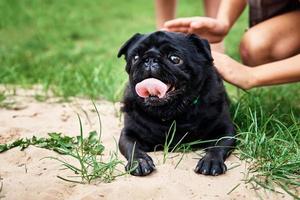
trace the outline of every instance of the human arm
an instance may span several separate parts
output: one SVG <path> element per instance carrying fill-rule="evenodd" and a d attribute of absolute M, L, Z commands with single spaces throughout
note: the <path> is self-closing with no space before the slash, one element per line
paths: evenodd
<path fill-rule="evenodd" d="M 243 11 L 245 7 L 247 2 L 244 0 L 223 0 L 220 5 L 217 17 L 216 19 L 208 17 L 195 17 L 179 18 L 165 22 L 164 27 L 169 31 L 189 33 L 193 33 L 201 36 L 209 40 L 209 42 L 214 43 L 222 41 L 229 31 L 231 27 Z"/>
<path fill-rule="evenodd" d="M 300 54 L 294 56 L 289 58 L 261 65 L 254 67 L 249 67 L 238 62 L 226 55 L 217 52 L 213 52 L 214 63 L 219 73 L 223 78 L 226 81 L 243 89 L 250 89 L 255 87 L 273 85 L 295 82 L 300 81 Z"/>

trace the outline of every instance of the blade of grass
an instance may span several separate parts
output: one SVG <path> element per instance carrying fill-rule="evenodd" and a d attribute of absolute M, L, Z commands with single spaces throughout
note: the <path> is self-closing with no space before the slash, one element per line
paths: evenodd
<path fill-rule="evenodd" d="M 96 105 L 95 105 L 94 101 L 92 101 L 94 108 L 96 111 L 98 119 L 99 127 L 99 140 L 101 143 L 102 129 L 102 124 L 100 114 L 98 110 Z"/>

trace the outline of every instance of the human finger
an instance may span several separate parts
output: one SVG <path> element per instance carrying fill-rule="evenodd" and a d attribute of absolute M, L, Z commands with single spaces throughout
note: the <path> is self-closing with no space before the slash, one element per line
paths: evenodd
<path fill-rule="evenodd" d="M 191 22 L 193 21 L 189 18 L 178 18 L 176 19 L 170 20 L 164 23 L 164 27 L 168 28 L 175 27 L 189 27 Z"/>
<path fill-rule="evenodd" d="M 177 32 L 188 33 L 189 32 L 189 28 L 187 27 L 172 27 L 174 28 L 169 28 L 166 30 L 173 32 Z"/>
<path fill-rule="evenodd" d="M 196 29 L 211 29 L 215 27 L 215 23 L 212 19 L 205 17 L 201 18 L 197 18 L 199 19 L 193 21 L 190 23 L 190 27 Z"/>

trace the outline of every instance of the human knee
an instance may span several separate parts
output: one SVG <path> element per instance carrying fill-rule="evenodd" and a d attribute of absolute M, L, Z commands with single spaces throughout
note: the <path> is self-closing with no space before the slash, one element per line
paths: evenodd
<path fill-rule="evenodd" d="M 271 45 L 266 41 L 266 37 L 262 37 L 262 36 L 256 33 L 248 31 L 243 37 L 240 44 L 240 52 L 241 58 L 244 64 L 251 66 L 254 66 L 260 64 L 266 60 L 268 60 L 271 55 L 270 54 Z"/>

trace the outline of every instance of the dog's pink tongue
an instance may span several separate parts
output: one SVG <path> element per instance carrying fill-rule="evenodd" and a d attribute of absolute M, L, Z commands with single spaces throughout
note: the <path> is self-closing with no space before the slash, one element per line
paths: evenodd
<path fill-rule="evenodd" d="M 159 80 L 154 78 L 148 78 L 136 84 L 135 89 L 138 95 L 143 98 L 149 97 L 150 95 L 153 96 L 158 96 L 159 98 L 163 98 L 165 95 L 168 89 L 168 87 L 166 84 Z"/>

